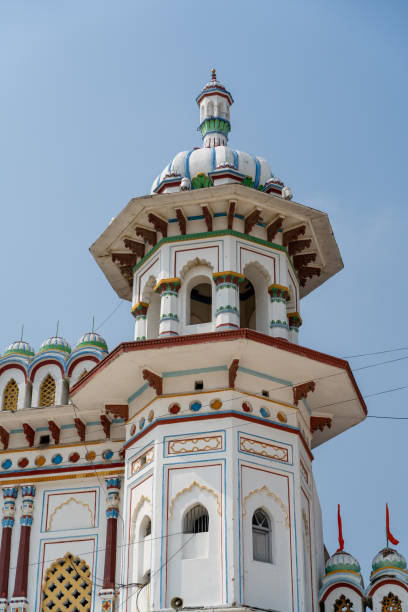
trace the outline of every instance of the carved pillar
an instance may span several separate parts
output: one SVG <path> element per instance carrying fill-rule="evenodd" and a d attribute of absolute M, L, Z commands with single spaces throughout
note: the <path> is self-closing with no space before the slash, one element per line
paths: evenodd
<path fill-rule="evenodd" d="M 216 309 L 215 313 L 216 319 L 216 329 L 222 330 L 235 329 L 240 328 L 240 319 L 239 284 L 244 281 L 245 277 L 241 274 L 231 271 L 213 273 L 213 279 L 216 286 L 215 297 L 215 303 Z"/>
<path fill-rule="evenodd" d="M 135 341 L 139 341 L 146 340 L 147 336 L 147 313 L 149 304 L 144 302 L 138 302 L 132 307 L 131 311 L 135 319 L 135 332 L 134 337 Z"/>
<path fill-rule="evenodd" d="M 20 518 L 20 538 L 18 551 L 17 566 L 13 596 L 10 601 L 10 608 L 11 612 L 27 612 L 29 603 L 27 598 L 28 580 L 28 574 L 30 547 L 30 542 L 31 528 L 33 520 L 33 514 L 34 500 L 36 489 L 34 485 L 24 485 L 21 487 L 22 499 L 22 514 Z"/>
<path fill-rule="evenodd" d="M 106 533 L 105 556 L 103 587 L 99 594 L 101 599 L 101 608 L 102 612 L 113 612 L 115 605 L 116 590 L 115 585 L 117 538 L 117 521 L 119 514 L 119 501 L 120 477 L 113 477 L 105 480 L 107 488 L 107 507 L 106 514 L 107 522 Z"/>
<path fill-rule="evenodd" d="M 2 489 L 3 497 L 3 508 L 2 531 L 0 550 L 0 611 L 2 612 L 6 610 L 8 602 L 8 587 L 9 579 L 10 559 L 11 545 L 12 529 L 14 524 L 15 502 L 18 492 L 18 487 L 8 487 Z"/>
<path fill-rule="evenodd" d="M 268 291 L 270 298 L 269 311 L 270 315 L 269 334 L 273 337 L 279 337 L 288 340 L 289 328 L 288 323 L 286 306 L 289 299 L 289 288 L 277 284 L 273 284 L 268 287 Z"/>
<path fill-rule="evenodd" d="M 298 336 L 299 328 L 302 324 L 302 320 L 300 315 L 297 311 L 292 313 L 288 313 L 289 329 L 289 341 L 293 343 L 298 343 Z"/>
<path fill-rule="evenodd" d="M 159 337 L 178 336 L 180 327 L 179 316 L 178 293 L 179 293 L 181 282 L 179 278 L 171 278 L 169 279 L 163 279 L 159 281 L 154 290 L 155 292 L 160 294 L 161 298 L 159 329 Z"/>

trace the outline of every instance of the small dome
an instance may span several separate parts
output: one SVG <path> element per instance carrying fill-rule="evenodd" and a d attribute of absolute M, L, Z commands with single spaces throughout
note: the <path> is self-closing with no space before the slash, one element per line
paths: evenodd
<path fill-rule="evenodd" d="M 397 550 L 390 548 L 383 548 L 374 558 L 372 563 L 372 567 L 373 573 L 384 568 L 391 568 L 401 570 L 406 570 L 407 566 L 406 559 Z"/>
<path fill-rule="evenodd" d="M 4 356 L 13 354 L 17 354 L 22 355 L 28 357 L 34 357 L 34 351 L 33 347 L 26 342 L 19 340 L 21 341 L 16 341 L 10 344 L 5 351 Z"/>
<path fill-rule="evenodd" d="M 333 572 L 344 571 L 352 571 L 360 574 L 360 565 L 356 559 L 350 554 L 344 551 L 338 551 L 327 560 L 326 565 L 326 575 Z"/>
<path fill-rule="evenodd" d="M 60 351 L 69 354 L 71 353 L 71 348 L 68 342 L 63 338 L 58 336 L 54 336 L 49 338 L 42 343 L 39 350 L 40 353 L 47 351 Z"/>
<path fill-rule="evenodd" d="M 105 340 L 101 335 L 94 332 L 90 332 L 83 335 L 78 341 L 76 345 L 74 350 L 86 346 L 96 346 L 104 351 L 108 352 L 108 348 L 107 344 Z"/>

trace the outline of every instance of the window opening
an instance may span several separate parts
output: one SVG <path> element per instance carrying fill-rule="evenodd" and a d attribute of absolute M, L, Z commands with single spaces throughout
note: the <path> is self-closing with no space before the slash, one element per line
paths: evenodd
<path fill-rule="evenodd" d="M 50 443 L 50 435 L 46 434 L 40 436 L 39 444 L 42 445 L 49 445 Z"/>
<path fill-rule="evenodd" d="M 269 398 L 269 391 L 267 390 L 262 390 L 262 396 L 268 398 Z"/>
<path fill-rule="evenodd" d="M 388 595 L 383 598 L 382 603 L 382 612 L 402 612 L 402 607 L 401 602 L 398 597 L 394 595 L 390 592 Z"/>
<path fill-rule="evenodd" d="M 17 409 L 19 391 L 18 386 L 15 380 L 11 379 L 7 384 L 4 391 L 3 396 L 3 404 L 2 406 L 3 410 L 9 410 L 13 412 Z"/>
<path fill-rule="evenodd" d="M 204 384 L 203 386 L 203 381 L 201 380 L 199 381 L 195 381 L 195 387 L 194 385 L 195 390 L 203 390 Z"/>
<path fill-rule="evenodd" d="M 42 599 L 41 612 L 54 612 L 57 610 L 65 610 L 68 612 L 90 612 L 92 599 L 92 586 L 90 569 L 86 563 L 80 558 L 67 553 L 63 558 L 59 559 L 50 566 L 46 573 L 42 591 Z"/>
<path fill-rule="evenodd" d="M 208 282 L 200 282 L 191 289 L 190 296 L 190 319 L 189 324 L 201 324 L 211 322 L 212 318 L 212 285 Z"/>
<path fill-rule="evenodd" d="M 50 406 L 55 405 L 55 398 L 56 386 L 54 378 L 49 374 L 47 374 L 42 383 L 40 388 L 40 392 L 39 407 L 46 407 Z"/>
<path fill-rule="evenodd" d="M 239 285 L 240 314 L 240 327 L 243 328 L 256 329 L 256 305 L 254 285 L 246 278 L 245 281 Z"/>
<path fill-rule="evenodd" d="M 334 612 L 352 612 L 354 611 L 354 607 L 352 602 L 343 595 L 337 600 L 336 601 L 334 607 Z"/>
<path fill-rule="evenodd" d="M 197 504 L 187 512 L 184 518 L 184 525 L 183 532 L 195 534 L 199 533 L 208 532 L 209 528 L 209 517 L 208 512 L 206 508 L 200 504 Z"/>
<path fill-rule="evenodd" d="M 144 537 L 150 536 L 151 534 L 151 520 L 149 519 L 145 526 L 145 530 Z"/>
<path fill-rule="evenodd" d="M 261 509 L 257 509 L 254 513 L 252 519 L 253 549 L 253 559 L 262 562 L 271 562 L 271 532 L 269 519 L 265 512 Z"/>

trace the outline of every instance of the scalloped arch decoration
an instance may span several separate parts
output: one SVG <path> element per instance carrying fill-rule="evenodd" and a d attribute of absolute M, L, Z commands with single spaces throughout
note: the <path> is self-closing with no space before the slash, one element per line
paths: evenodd
<path fill-rule="evenodd" d="M 248 262 L 245 266 L 243 270 L 243 274 L 250 280 L 251 279 L 247 277 L 248 270 L 251 271 L 251 267 L 253 269 L 263 277 L 269 285 L 272 281 L 273 282 L 270 274 L 266 268 L 259 262 L 255 260 L 254 261 Z"/>
<path fill-rule="evenodd" d="M 288 510 L 281 498 L 274 493 L 265 485 L 261 487 L 253 490 L 249 494 L 244 497 L 243 504 L 243 516 L 247 515 L 246 514 L 246 503 L 253 495 L 260 494 L 266 495 L 272 498 L 280 507 L 284 515 L 284 523 L 286 528 L 289 528 L 289 515 Z"/>
<path fill-rule="evenodd" d="M 143 288 L 141 299 L 144 302 L 150 303 L 152 295 L 153 295 L 154 288 L 157 284 L 157 280 L 155 276 L 154 275 L 150 275 L 145 284 Z"/>
<path fill-rule="evenodd" d="M 150 506 L 150 516 L 152 511 L 152 506 L 151 501 L 148 497 L 142 494 L 135 507 L 132 514 L 131 524 L 134 526 L 136 522 L 137 517 L 140 510 L 144 504 L 145 503 Z"/>
<path fill-rule="evenodd" d="M 169 510 L 169 519 L 171 519 L 173 515 L 173 511 L 176 501 L 183 495 L 191 491 L 195 488 L 197 488 L 202 491 L 205 491 L 209 493 L 215 498 L 217 505 L 217 514 L 221 515 L 221 506 L 219 497 L 216 492 L 212 489 L 204 485 L 200 485 L 197 481 L 193 481 L 189 486 L 184 488 L 177 493 L 173 498 L 170 503 Z"/>
<path fill-rule="evenodd" d="M 208 267 L 212 272 L 214 268 L 211 263 L 207 260 L 197 257 L 193 259 L 188 261 L 183 267 L 180 272 L 179 277 L 182 279 L 186 276 L 187 272 L 193 268 L 200 265 Z"/>
<path fill-rule="evenodd" d="M 83 507 L 88 511 L 90 518 L 90 526 L 93 527 L 95 526 L 94 521 L 94 514 L 92 510 L 89 505 L 71 496 L 71 497 L 66 500 L 60 504 L 54 509 L 49 518 L 47 527 L 47 531 L 51 531 L 52 523 L 58 511 L 60 511 L 63 507 L 68 505 L 72 503 L 79 505 Z"/>

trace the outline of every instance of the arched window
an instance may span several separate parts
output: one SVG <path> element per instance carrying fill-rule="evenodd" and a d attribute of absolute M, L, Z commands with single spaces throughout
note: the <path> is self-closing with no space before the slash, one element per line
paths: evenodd
<path fill-rule="evenodd" d="M 190 319 L 189 324 L 199 324 L 211 322 L 212 318 L 212 286 L 210 282 L 201 281 L 192 288 L 190 294 Z"/>
<path fill-rule="evenodd" d="M 6 386 L 4 390 L 3 397 L 2 410 L 9 410 L 14 412 L 17 408 L 19 391 L 17 383 L 14 379 L 10 379 Z"/>
<path fill-rule="evenodd" d="M 146 537 L 151 535 L 151 522 L 150 518 L 148 518 L 143 526 L 143 537 Z"/>
<path fill-rule="evenodd" d="M 334 612 L 352 612 L 354 611 L 354 607 L 352 602 L 343 595 L 340 595 L 342 596 L 338 599 L 337 599 L 334 605 Z"/>
<path fill-rule="evenodd" d="M 390 592 L 388 595 L 383 598 L 382 603 L 382 609 L 381 607 L 382 612 L 402 612 L 402 607 L 400 599 L 396 596 L 394 595 Z"/>
<path fill-rule="evenodd" d="M 253 559 L 257 561 L 266 562 L 272 562 L 271 545 L 271 532 L 270 521 L 266 513 L 261 509 L 257 509 L 254 513 L 252 519 L 253 550 Z"/>
<path fill-rule="evenodd" d="M 51 406 L 55 404 L 55 400 L 56 384 L 54 378 L 49 374 L 48 374 L 41 383 L 39 399 L 39 407 L 46 407 Z"/>
<path fill-rule="evenodd" d="M 247 279 L 242 284 L 241 282 L 239 290 L 240 308 L 240 328 L 256 329 L 256 305 L 254 285 Z"/>
<path fill-rule="evenodd" d="M 193 534 L 208 532 L 209 528 L 209 517 L 207 509 L 201 504 L 197 504 L 185 514 L 184 520 L 183 532 Z"/>
<path fill-rule="evenodd" d="M 65 610 L 73 612 L 90 612 L 92 599 L 92 586 L 90 569 L 86 563 L 80 558 L 67 553 L 63 558 L 59 559 L 50 566 L 46 573 L 42 591 L 42 601 L 41 612 L 52 612 L 58 610 Z"/>

